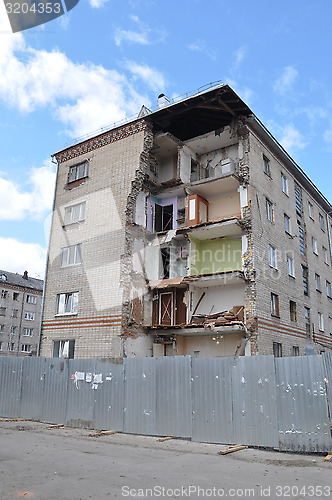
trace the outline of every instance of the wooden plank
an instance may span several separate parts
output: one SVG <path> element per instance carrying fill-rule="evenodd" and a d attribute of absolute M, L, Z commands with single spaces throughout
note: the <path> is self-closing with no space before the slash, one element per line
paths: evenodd
<path fill-rule="evenodd" d="M 325 458 L 324 457 L 324 461 L 332 461 L 332 452 L 329 452 Z"/>
<path fill-rule="evenodd" d="M 98 437 L 106 435 L 112 435 L 118 433 L 119 433 L 119 431 L 109 430 L 105 431 L 98 431 L 94 433 L 89 434 L 89 437 Z"/>
<path fill-rule="evenodd" d="M 56 424 L 48 426 L 48 429 L 52 429 L 64 427 L 64 424 Z"/>
<path fill-rule="evenodd" d="M 168 437 L 165 437 L 157 439 L 158 442 L 162 442 L 174 439 L 175 439 L 177 438 L 170 436 L 166 436 Z"/>
<path fill-rule="evenodd" d="M 0 422 L 9 422 L 24 421 L 28 421 L 27 419 L 21 418 L 0 418 Z"/>
<path fill-rule="evenodd" d="M 235 445 L 230 447 L 225 450 L 221 451 L 218 452 L 219 455 L 224 455 L 238 451 L 242 450 L 247 448 L 247 446 L 241 445 Z"/>

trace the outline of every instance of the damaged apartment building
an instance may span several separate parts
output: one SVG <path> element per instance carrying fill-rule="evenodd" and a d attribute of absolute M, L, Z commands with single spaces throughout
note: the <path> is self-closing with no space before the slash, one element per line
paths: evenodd
<path fill-rule="evenodd" d="M 269 354 L 288 356 L 319 353 L 332 348 L 331 205 L 242 100 L 228 85 L 218 85 L 171 103 L 163 93 L 158 97 L 158 109 L 152 112 L 143 106 L 137 118 L 60 151 L 54 155 L 58 169 L 47 269 L 40 355 L 82 358 L 99 358 L 190 355 L 194 357 L 212 357 Z"/>

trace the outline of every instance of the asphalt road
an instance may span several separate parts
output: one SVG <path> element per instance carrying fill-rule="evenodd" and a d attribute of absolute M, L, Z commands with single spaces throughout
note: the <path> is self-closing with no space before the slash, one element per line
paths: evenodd
<path fill-rule="evenodd" d="M 324 462 L 322 455 L 300 455 L 253 449 L 246 449 L 222 456 L 216 452 L 228 448 L 223 445 L 201 444 L 183 440 L 171 440 L 158 443 L 157 438 L 119 434 L 97 437 L 88 437 L 91 431 L 65 428 L 51 429 L 45 424 L 30 422 L 0 422 L 0 499 L 31 498 L 41 500 L 93 500 L 132 498 L 236 498 L 305 499 L 332 498 L 332 462 Z"/>

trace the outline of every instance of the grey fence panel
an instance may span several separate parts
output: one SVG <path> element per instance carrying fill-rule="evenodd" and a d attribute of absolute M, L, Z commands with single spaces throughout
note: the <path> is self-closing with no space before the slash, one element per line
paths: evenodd
<path fill-rule="evenodd" d="M 191 424 L 192 414 L 191 391 L 191 360 L 190 356 L 182 357 L 158 357 L 156 361 L 157 395 L 156 435 L 163 435 L 187 438 L 191 438 Z"/>
<path fill-rule="evenodd" d="M 322 356 L 324 364 L 325 372 L 325 381 L 327 392 L 329 411 L 330 420 L 331 428 L 332 430 L 332 353 L 330 352 L 328 353 L 324 353 Z"/>
<path fill-rule="evenodd" d="M 123 362 L 107 362 L 97 361 L 95 367 L 96 373 L 102 374 L 103 379 L 103 383 L 98 385 L 98 390 L 93 390 L 94 396 L 94 428 L 101 430 L 112 430 L 123 431 L 123 417 L 124 395 L 124 377 Z"/>
<path fill-rule="evenodd" d="M 254 357 L 241 357 L 233 358 L 232 377 L 234 438 L 238 444 L 271 447 L 278 447 L 279 442 L 278 437 L 278 429 L 276 405 L 276 385 L 274 361 L 273 356 L 256 356 Z"/>
<path fill-rule="evenodd" d="M 124 360 L 125 380 L 125 394 L 124 417 L 124 432 L 136 434 L 157 435 L 156 424 L 156 364 L 157 358 L 131 358 Z"/>
<path fill-rule="evenodd" d="M 219 443 L 234 443 L 232 419 L 231 360 L 231 358 L 215 358 L 213 359 L 192 359 L 192 386 L 193 408 L 192 435 L 192 440 L 200 442 Z"/>
<path fill-rule="evenodd" d="M 21 417 L 20 407 L 22 372 L 22 366 L 23 358 L 14 358 L 4 357 L 0 359 L 0 417 L 17 418 Z"/>
<path fill-rule="evenodd" d="M 93 428 L 94 408 L 94 392 L 98 390 L 103 381 L 99 377 L 100 374 L 95 371 L 96 360 L 89 359 L 73 359 L 69 361 L 69 371 L 68 392 L 66 416 L 66 425 L 70 427 Z"/>
<path fill-rule="evenodd" d="M 21 407 L 21 413 L 25 418 L 39 421 L 42 417 L 42 404 L 44 391 L 45 373 L 44 374 L 45 363 L 44 358 L 37 358 L 25 357 L 23 359 L 22 382 Z"/>
<path fill-rule="evenodd" d="M 324 452 L 332 450 L 332 446 L 325 384 L 324 380 L 325 376 L 322 357 L 318 356 L 275 358 L 277 382 L 277 391 L 280 450 L 303 452 Z"/>
<path fill-rule="evenodd" d="M 41 421 L 54 424 L 64 424 L 66 417 L 67 393 L 68 389 L 69 361 L 59 358 L 44 358 L 43 372 L 44 380 L 44 390 L 42 404 L 42 410 Z"/>

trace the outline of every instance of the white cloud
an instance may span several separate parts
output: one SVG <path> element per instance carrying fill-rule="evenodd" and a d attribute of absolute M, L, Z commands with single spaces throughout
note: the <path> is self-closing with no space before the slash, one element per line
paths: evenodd
<path fill-rule="evenodd" d="M 139 30 L 129 30 L 118 28 L 115 30 L 114 39 L 117 46 L 119 46 L 124 42 L 134 43 L 142 45 L 150 45 L 156 43 L 163 42 L 166 36 L 166 32 L 158 29 L 152 29 L 140 20 L 138 16 L 131 16 L 130 18 L 137 26 Z M 95 1 L 105 1 L 103 0 L 92 0 Z"/>
<path fill-rule="evenodd" d="M 147 32 L 138 32 L 119 29 L 117 29 L 114 36 L 115 42 L 117 46 L 120 46 L 123 41 L 140 44 L 143 45 L 148 45 L 151 43 L 149 39 L 148 34 Z"/>
<path fill-rule="evenodd" d="M 304 149 L 309 143 L 303 136 L 297 128 L 292 123 L 282 126 L 279 125 L 272 121 L 269 121 L 267 125 L 269 129 L 273 132 L 278 141 L 284 148 L 287 152 L 291 154 L 296 151 Z"/>
<path fill-rule="evenodd" d="M 30 191 L 24 191 L 22 187 L 10 180 L 0 176 L 0 196 L 1 200 L 0 209 L 0 220 L 21 220 L 28 216 L 35 218 L 39 218 L 52 208 L 53 197 L 54 193 L 55 175 L 55 167 L 49 160 L 45 166 L 39 168 L 33 167 L 28 174 L 28 182 L 31 186 Z"/>
<path fill-rule="evenodd" d="M 331 127 L 324 132 L 323 137 L 324 140 L 327 144 L 332 145 L 332 124 Z"/>
<path fill-rule="evenodd" d="M 53 109 L 53 116 L 64 124 L 67 133 L 74 137 L 79 137 L 111 124 L 135 113 L 140 109 L 143 102 L 149 107 L 150 103 L 146 96 L 140 95 L 124 74 L 89 63 L 75 63 L 58 50 L 47 51 L 34 49 L 26 44 L 22 34 L 18 33 L 10 36 L 3 35 L 0 47 L 0 97 L 7 105 L 18 109 L 24 113 L 30 113 L 37 109 L 47 107 Z M 146 74 L 149 68 L 145 65 L 141 78 Z M 157 74 L 156 70 L 151 70 L 155 81 Z M 0 19 L 0 32 L 2 27 Z M 160 82 L 160 73 L 158 77 Z"/>
<path fill-rule="evenodd" d="M 243 46 L 238 49 L 233 53 L 234 61 L 232 67 L 232 71 L 233 71 L 237 70 L 244 59 L 246 55 L 247 51 L 246 47 Z"/>
<path fill-rule="evenodd" d="M 276 81 L 273 86 L 273 90 L 278 93 L 278 94 L 283 95 L 290 91 L 292 88 L 296 80 L 298 75 L 298 71 L 292 66 L 289 66 L 285 67 L 282 73 L 278 79 Z"/>
<path fill-rule="evenodd" d="M 207 56 L 212 60 L 215 61 L 216 59 L 216 53 L 215 51 L 210 49 L 206 43 L 206 42 L 200 39 L 197 39 L 194 41 L 189 45 L 188 46 L 189 50 L 201 53 Z"/>
<path fill-rule="evenodd" d="M 149 86 L 152 90 L 156 92 L 164 90 L 166 85 L 165 79 L 161 72 L 157 70 L 146 65 L 141 65 L 132 61 L 128 61 L 126 64 L 127 69 L 133 74 L 135 80 L 139 78 L 142 79 L 145 85 Z"/>
<path fill-rule="evenodd" d="M 102 7 L 110 0 L 89 0 L 90 6 L 97 9 Z"/>
<path fill-rule="evenodd" d="M 44 275 L 46 263 L 46 249 L 38 244 L 32 243 L 24 243 L 13 238 L 0 238 L 0 260 L 2 269 L 11 272 L 16 272 L 22 274 L 27 269 L 29 276 L 44 279 Z"/>

